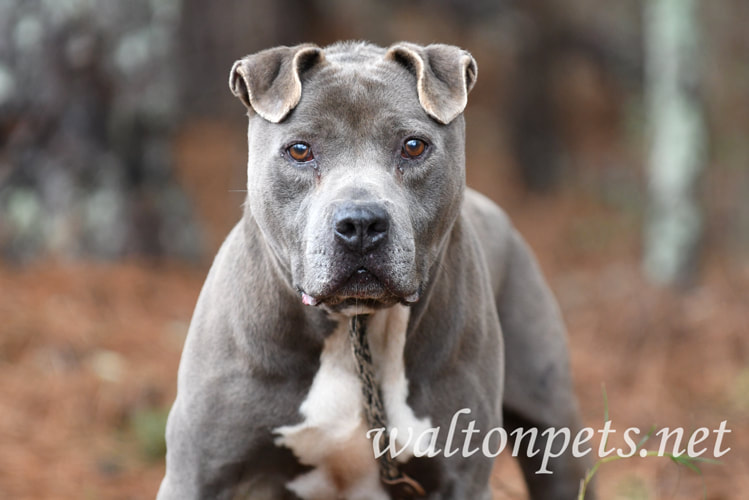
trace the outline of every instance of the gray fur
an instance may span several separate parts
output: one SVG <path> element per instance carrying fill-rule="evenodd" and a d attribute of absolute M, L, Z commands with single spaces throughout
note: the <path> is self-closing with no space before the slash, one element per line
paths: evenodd
<path fill-rule="evenodd" d="M 375 309 L 408 302 L 411 308 L 404 353 L 409 405 L 417 416 L 430 416 L 432 424 L 446 430 L 455 411 L 470 407 L 478 429 L 502 425 L 503 408 L 509 425 L 578 428 L 577 409 L 571 386 L 564 329 L 557 306 L 527 246 L 501 210 L 489 200 L 465 187 L 463 106 L 477 74 L 474 59 L 456 47 L 398 44 L 388 50 L 362 43 L 342 43 L 322 50 L 310 45 L 266 51 L 236 62 L 230 77 L 231 90 L 249 107 L 248 197 L 244 215 L 219 251 L 199 298 L 180 364 L 177 395 L 167 426 L 167 472 L 159 492 L 159 499 L 230 498 L 249 491 L 249 498 L 294 499 L 284 484 L 307 470 L 288 449 L 274 445 L 273 429 L 301 422 L 300 407 L 318 370 L 323 343 L 346 312 L 348 275 L 363 265 L 379 279 L 365 287 L 367 307 Z M 488 499 L 492 460 L 479 454 L 467 459 L 458 456 L 412 459 L 403 469 L 427 488 L 429 499 Z M 391 218 L 387 243 L 370 254 L 358 257 L 342 250 L 329 229 L 338 205 L 345 200 L 366 200 L 382 205 Z M 552 462 L 553 476 L 534 476 L 534 461 L 523 461 L 534 500 L 573 499 L 585 465 L 566 456 Z M 404 140 L 415 135 L 426 140 L 430 148 L 420 160 L 404 160 L 399 153 Z M 284 152 L 291 142 L 309 143 L 315 155 L 315 165 L 296 165 Z M 302 304 L 301 294 L 321 300 L 315 308 Z M 405 300 L 418 294 L 416 303 Z M 295 96 L 297 80 L 302 92 Z"/>

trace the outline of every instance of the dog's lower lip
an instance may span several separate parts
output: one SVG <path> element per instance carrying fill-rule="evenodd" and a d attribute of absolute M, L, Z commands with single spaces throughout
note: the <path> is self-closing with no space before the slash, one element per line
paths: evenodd
<path fill-rule="evenodd" d="M 357 268 L 335 289 L 321 294 L 311 295 L 298 286 L 297 290 L 301 297 L 303 304 L 314 307 L 324 305 L 337 305 L 347 300 L 370 300 L 376 303 L 390 304 L 394 302 L 399 302 L 405 305 L 410 305 L 419 301 L 420 295 L 418 290 L 410 294 L 400 294 L 392 291 L 388 281 L 381 280 L 379 276 L 362 265 Z"/>
<path fill-rule="evenodd" d="M 362 298 L 367 295 L 366 288 L 374 286 L 382 286 L 381 282 L 376 275 L 364 267 L 360 267 L 346 280 L 340 290 L 347 290 L 351 291 L 351 289 L 356 292 L 354 295 L 364 294 Z"/>

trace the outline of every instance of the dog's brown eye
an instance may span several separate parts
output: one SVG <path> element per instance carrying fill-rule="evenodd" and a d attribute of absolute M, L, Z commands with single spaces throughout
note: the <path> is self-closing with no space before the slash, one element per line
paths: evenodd
<path fill-rule="evenodd" d="M 403 158 L 410 159 L 414 159 L 422 155 L 425 152 L 427 144 L 421 139 L 412 138 L 405 141 L 402 148 L 401 155 Z"/>
<path fill-rule="evenodd" d="M 287 151 L 290 157 L 297 162 L 303 163 L 313 160 L 313 155 L 310 146 L 304 143 L 295 143 L 288 148 Z"/>

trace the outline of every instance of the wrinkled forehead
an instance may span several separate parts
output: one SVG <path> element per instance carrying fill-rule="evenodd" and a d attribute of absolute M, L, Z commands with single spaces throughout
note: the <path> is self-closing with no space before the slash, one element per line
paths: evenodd
<path fill-rule="evenodd" d="M 387 60 L 380 54 L 365 58 L 347 57 L 337 57 L 333 54 L 327 57 L 326 63 L 308 73 L 302 82 L 302 98 L 288 120 L 294 127 L 314 127 L 318 133 L 326 132 L 337 135 L 354 132 L 364 134 L 372 133 L 379 129 L 391 127 L 399 130 L 410 129 L 416 131 L 436 125 L 420 105 L 414 76 L 407 69 L 391 60 Z"/>

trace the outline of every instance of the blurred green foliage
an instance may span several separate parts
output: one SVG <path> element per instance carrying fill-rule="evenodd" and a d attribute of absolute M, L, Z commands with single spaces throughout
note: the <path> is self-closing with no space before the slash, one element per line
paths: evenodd
<path fill-rule="evenodd" d="M 139 450 L 146 459 L 155 461 L 163 459 L 166 452 L 165 431 L 169 408 L 146 408 L 136 410 L 129 416 L 128 426 L 129 430 L 134 436 Z"/>

